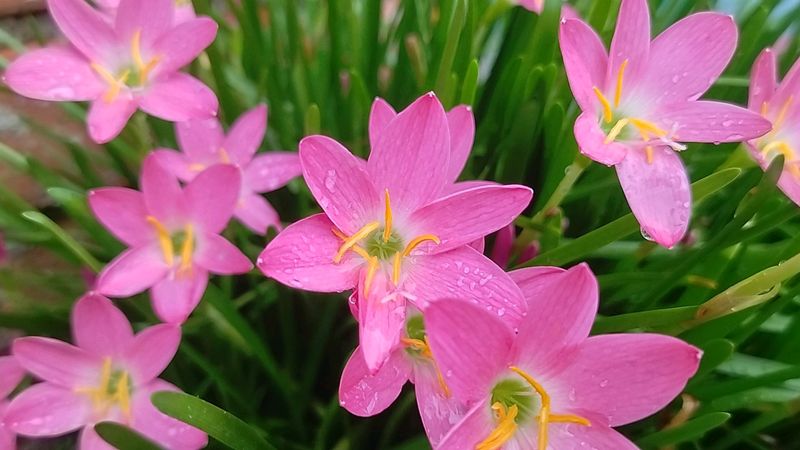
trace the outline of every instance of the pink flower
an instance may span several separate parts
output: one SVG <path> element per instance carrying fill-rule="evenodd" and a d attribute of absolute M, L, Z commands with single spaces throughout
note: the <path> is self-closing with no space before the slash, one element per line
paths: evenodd
<path fill-rule="evenodd" d="M 544 7 L 545 0 L 516 0 L 517 4 L 537 14 L 541 14 Z"/>
<path fill-rule="evenodd" d="M 516 229 L 513 223 L 497 231 L 490 258 L 499 266 L 505 268 L 511 263 L 514 250 L 514 242 L 516 238 Z M 531 243 L 523 249 L 515 259 L 516 262 L 520 264 L 524 263 L 535 257 L 538 252 L 538 245 L 535 243 Z"/>
<path fill-rule="evenodd" d="M 178 25 L 196 18 L 196 15 L 191 0 L 173 0 L 175 6 L 173 20 L 174 25 Z M 120 0 L 95 0 L 96 4 L 113 19 L 116 17 L 120 2 Z"/>
<path fill-rule="evenodd" d="M 507 324 L 476 306 L 457 301 L 443 300 L 430 305 L 425 317 L 430 347 L 447 384 L 455 397 L 472 405 L 468 413 L 452 429 L 437 448 L 442 450 L 471 449 L 574 449 L 576 442 L 583 442 L 587 448 L 623 450 L 638 448 L 611 428 L 636 421 L 652 414 L 665 406 L 682 391 L 687 381 L 697 370 L 701 354 L 699 350 L 675 338 L 654 334 L 617 334 L 588 337 L 598 306 L 597 280 L 585 264 L 567 270 L 539 266 L 510 273 L 526 296 L 530 313 L 514 333 Z"/>
<path fill-rule="evenodd" d="M 10 356 L 0 357 L 0 450 L 12 450 L 16 448 L 15 441 L 15 434 L 5 426 L 5 418 L 9 403 L 5 399 L 17 386 L 25 375 L 24 370 L 19 365 L 14 358 Z"/>
<path fill-rule="evenodd" d="M 81 429 L 80 449 L 112 449 L 94 432 L 93 424 L 103 421 L 112 421 L 125 424 L 169 449 L 198 449 L 207 444 L 205 433 L 158 412 L 150 401 L 151 394 L 158 391 L 179 391 L 176 387 L 156 377 L 168 366 L 178 348 L 181 336 L 180 327 L 167 324 L 152 326 L 135 335 L 128 320 L 109 300 L 96 294 L 87 294 L 74 305 L 71 319 L 75 346 L 53 339 L 41 337 L 25 337 L 16 339 L 12 347 L 13 355 L 22 367 L 43 381 L 28 388 L 13 399 L 7 410 L 5 422 L 10 429 L 20 435 L 35 437 L 57 436 Z"/>
<path fill-rule="evenodd" d="M 672 247 L 686 233 L 691 210 L 691 194 L 687 173 L 677 153 L 687 148 L 681 142 L 739 142 L 762 135 L 770 129 L 769 122 L 752 112 L 730 104 L 697 100 L 719 76 L 733 55 L 737 39 L 737 30 L 732 17 L 711 12 L 694 14 L 674 24 L 651 42 L 649 13 L 646 0 L 622 0 L 616 31 L 608 55 L 599 37 L 587 24 L 578 19 L 562 19 L 559 39 L 571 89 L 582 112 L 575 124 L 575 135 L 582 153 L 596 161 L 616 168 L 618 177 L 631 208 L 646 234 L 665 247 Z"/>
<path fill-rule="evenodd" d="M 499 314 L 521 317 L 521 295 L 506 274 L 468 244 L 510 223 L 528 204 L 532 196 L 531 190 L 523 186 L 504 186 L 483 183 L 474 187 L 454 182 L 467 156 L 455 156 L 466 133 L 452 115 L 446 115 L 438 99 L 431 93 L 423 96 L 395 117 L 379 106 L 374 107 L 370 120 L 371 154 L 366 162 L 354 156 L 336 141 L 323 136 L 308 137 L 301 141 L 299 153 L 305 181 L 324 212 L 290 225 L 271 242 L 257 260 L 264 274 L 290 286 L 317 292 L 339 292 L 357 288 L 358 314 L 361 349 L 367 366 L 373 374 L 388 357 L 399 341 L 406 315 L 406 300 L 422 311 L 430 301 L 449 295 L 481 302 Z"/>
<path fill-rule="evenodd" d="M 69 45 L 54 45 L 26 53 L 12 63 L 5 72 L 5 81 L 16 93 L 35 99 L 57 101 L 92 101 L 87 120 L 89 136 L 99 144 L 109 141 L 118 135 L 137 108 L 164 120 L 177 121 L 213 117 L 216 113 L 218 104 L 214 93 L 198 79 L 178 71 L 197 57 L 215 39 L 217 24 L 209 18 L 197 18 L 178 25 L 173 24 L 175 6 L 172 0 L 120 0 L 119 11 L 113 24 L 109 24 L 104 16 L 83 0 L 48 0 L 49 11 L 59 28 L 69 41 Z"/>
<path fill-rule="evenodd" d="M 96 288 L 100 294 L 117 297 L 129 297 L 151 287 L 153 310 L 161 320 L 171 323 L 182 323 L 197 305 L 207 285 L 209 272 L 226 275 L 244 273 L 252 269 L 252 264 L 241 251 L 220 235 L 233 213 L 240 190 L 240 174 L 235 167 L 228 165 L 216 165 L 202 172 L 182 190 L 176 178 L 167 172 L 152 155 L 144 161 L 141 179 L 141 192 L 126 188 L 111 187 L 89 191 L 89 203 L 96 217 L 119 239 L 130 247 L 106 266 L 97 278 Z"/>
<path fill-rule="evenodd" d="M 231 164 L 240 169 L 242 176 L 242 184 L 234 215 L 240 221 L 255 233 L 264 234 L 269 226 L 281 229 L 279 215 L 264 198 L 257 194 L 273 191 L 285 185 L 301 173 L 299 158 L 295 152 L 270 152 L 255 156 L 265 134 L 267 121 L 267 110 L 264 104 L 247 112 L 235 122 L 226 137 L 218 120 L 212 119 L 176 123 L 176 134 L 182 153 L 167 149 L 161 149 L 154 152 L 162 165 L 183 181 L 190 181 L 209 166 L 217 164 Z"/>
<path fill-rule="evenodd" d="M 758 57 L 752 69 L 748 106 L 751 110 L 759 112 L 763 117 L 771 121 L 773 125 L 772 131 L 764 136 L 747 142 L 751 154 L 761 167 L 766 169 L 774 157 L 780 154 L 785 156 L 783 171 L 778 181 L 778 187 L 794 202 L 800 206 L 800 153 L 800 126 L 798 122 L 800 110 L 796 96 L 800 96 L 800 60 L 794 64 L 782 82 L 778 83 L 776 53 L 770 49 L 765 49 Z"/>

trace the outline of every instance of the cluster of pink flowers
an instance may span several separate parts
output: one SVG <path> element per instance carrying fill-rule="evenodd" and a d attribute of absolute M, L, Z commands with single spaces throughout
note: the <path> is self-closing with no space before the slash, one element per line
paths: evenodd
<path fill-rule="evenodd" d="M 370 157 L 363 161 L 329 136 L 306 136 L 297 151 L 257 153 L 266 131 L 267 106 L 258 106 L 238 119 L 226 135 L 216 118 L 217 98 L 202 82 L 180 71 L 213 41 L 217 24 L 174 0 L 101 0 L 95 9 L 83 0 L 48 0 L 49 11 L 69 42 L 29 52 L 12 63 L 4 75 L 7 85 L 22 95 L 45 100 L 89 101 L 88 134 L 99 143 L 116 137 L 137 109 L 175 123 L 179 151 L 157 148 L 143 162 L 139 191 L 118 186 L 90 191 L 88 202 L 97 219 L 129 248 L 104 267 L 91 291 L 73 306 L 73 345 L 46 337 L 17 338 L 10 357 L 0 358 L 0 396 L 7 397 L 27 372 L 40 380 L 0 405 L 0 448 L 13 448 L 14 435 L 55 436 L 81 429 L 80 448 L 107 448 L 92 426 L 106 420 L 122 422 L 169 448 L 200 448 L 208 441 L 204 433 L 157 412 L 148 398 L 153 391 L 178 389 L 157 377 L 172 360 L 181 339 L 181 326 L 200 302 L 211 274 L 234 275 L 252 270 L 251 260 L 222 235 L 232 216 L 256 234 L 282 229 L 257 258 L 257 267 L 267 276 L 294 288 L 318 292 L 351 292 L 349 306 L 359 325 L 359 343 L 343 371 L 339 391 L 341 406 L 360 417 L 378 414 L 394 402 L 406 381 L 414 383 L 420 415 L 431 444 L 438 449 L 568 449 L 576 442 L 600 449 L 636 448 L 614 428 L 649 416 L 675 399 L 698 368 L 701 351 L 675 338 L 650 334 L 589 335 L 600 302 L 596 278 L 585 263 L 569 268 L 541 267 L 505 272 L 512 257 L 515 219 L 528 207 L 534 193 L 527 186 L 458 180 L 473 146 L 476 125 L 470 108 L 463 105 L 446 111 L 433 93 L 425 94 L 399 113 L 381 98 L 374 101 L 369 120 Z M 723 71 L 736 47 L 736 27 L 730 17 L 714 13 L 698 13 L 678 22 L 651 42 L 647 0 L 623 0 L 609 53 L 597 33 L 572 13 L 562 20 L 559 38 L 569 83 L 582 114 L 575 121 L 575 136 L 583 155 L 615 168 L 631 208 L 649 237 L 670 248 L 686 233 L 691 209 L 689 178 L 679 156 L 686 142 L 745 142 L 763 167 L 778 153 L 787 157 L 779 187 L 800 204 L 800 165 L 795 153 L 800 137 L 792 125 L 800 112 L 792 97 L 800 88 L 800 64 L 777 86 L 775 54 L 765 49 L 753 72 L 749 108 L 699 99 Z M 261 194 L 277 189 L 301 174 L 322 211 L 283 228 L 278 215 Z M 130 297 L 148 289 L 160 323 L 134 334 L 128 320 L 106 297 Z M 498 232 L 491 260 L 483 254 L 485 236 Z M 514 256 L 520 262 L 531 258 L 537 249 L 528 245 Z M 527 8 L 541 10 L 542 1 L 520 1 Z"/>

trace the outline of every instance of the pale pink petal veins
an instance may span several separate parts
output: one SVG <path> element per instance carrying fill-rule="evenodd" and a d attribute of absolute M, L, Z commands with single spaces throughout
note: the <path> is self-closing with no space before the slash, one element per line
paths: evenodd
<path fill-rule="evenodd" d="M 40 337 L 22 337 L 14 340 L 12 344 L 12 354 L 24 369 L 41 379 L 68 389 L 72 389 L 90 382 L 94 381 L 101 367 L 102 358 L 85 350 L 55 339 Z"/>
<path fill-rule="evenodd" d="M 71 317 L 73 340 L 77 346 L 97 356 L 110 357 L 119 355 L 123 350 L 133 339 L 133 330 L 126 316 L 106 298 L 94 293 L 89 293 L 78 300 L 72 310 Z"/>
<path fill-rule="evenodd" d="M 284 186 L 291 180 L 303 174 L 298 154 L 293 152 L 268 152 L 262 154 L 256 155 L 244 170 L 244 182 L 246 186 L 254 192 L 261 193 L 270 192 Z"/>
<path fill-rule="evenodd" d="M 477 444 L 485 440 L 492 432 L 495 427 L 495 421 L 494 414 L 490 407 L 490 400 L 487 392 L 484 399 L 478 400 L 466 414 L 441 440 L 435 450 L 458 450 L 471 449 L 475 448 Z"/>
<path fill-rule="evenodd" d="M 379 97 L 376 97 L 372 104 L 369 119 L 368 129 L 370 144 L 370 148 L 373 149 L 377 146 L 378 140 L 381 135 L 390 122 L 397 116 L 396 111 L 383 99 Z"/>
<path fill-rule="evenodd" d="M 212 273 L 223 275 L 231 275 L 245 273 L 251 270 L 253 266 L 249 259 L 233 244 L 220 235 L 207 233 L 197 240 L 198 244 L 194 257 L 194 261 L 205 269 Z"/>
<path fill-rule="evenodd" d="M 628 79 L 634 82 L 639 78 L 648 65 L 648 55 L 650 51 L 650 19 L 647 0 L 622 0 L 619 11 L 616 29 L 610 47 L 609 55 L 608 80 L 616 80 L 622 63 L 627 60 L 628 62 L 625 72 Z"/>
<path fill-rule="evenodd" d="M 179 324 L 184 322 L 199 303 L 205 291 L 208 281 L 208 273 L 200 267 L 194 266 L 189 273 L 173 274 L 157 283 L 151 289 L 151 302 L 154 310 L 159 319 L 169 324 Z"/>
<path fill-rule="evenodd" d="M 6 426 L 17 434 L 34 437 L 47 436 L 57 436 L 71 432 L 85 425 L 91 420 L 92 408 L 90 397 L 76 393 L 71 387 L 64 387 L 45 382 L 34 385 L 26 389 L 13 399 L 6 412 L 4 420 Z"/>
<path fill-rule="evenodd" d="M 155 69 L 154 75 L 160 73 L 167 73 L 179 70 L 190 63 L 199 56 L 202 51 L 210 45 L 216 36 L 218 25 L 213 20 L 204 17 L 190 20 L 180 24 L 160 36 L 153 46 L 154 52 L 158 54 L 163 55 Z"/>
<path fill-rule="evenodd" d="M 362 417 L 369 417 L 380 413 L 389 407 L 397 398 L 411 373 L 411 366 L 404 349 L 399 348 L 394 351 L 384 365 L 376 373 L 371 373 L 367 367 L 361 350 L 358 346 L 346 363 L 340 382 L 339 391 L 339 399 L 341 406 L 354 415 Z"/>
<path fill-rule="evenodd" d="M 252 160 L 264 137 L 267 125 L 267 109 L 266 105 L 262 104 L 248 111 L 237 119 L 232 126 L 224 141 L 223 146 L 230 156 L 233 163 L 243 167 Z"/>
<path fill-rule="evenodd" d="M 224 138 L 224 133 L 219 120 L 215 118 L 209 119 L 192 120 L 176 123 L 175 127 L 178 144 L 182 152 L 186 154 L 191 163 L 208 164 L 211 162 L 220 162 L 220 150 L 222 146 Z"/>
<path fill-rule="evenodd" d="M 563 20 L 559 32 L 559 41 L 569 84 L 577 103 L 583 111 L 593 112 L 601 106 L 592 88 L 604 89 L 608 60 L 604 45 L 594 30 L 581 20 Z"/>
<path fill-rule="evenodd" d="M 600 127 L 598 123 L 598 117 L 593 113 L 585 112 L 577 118 L 574 127 L 574 133 L 581 153 L 595 161 L 610 166 L 620 163 L 625 157 L 629 149 L 627 146 L 616 141 L 606 143 L 606 135 Z"/>
<path fill-rule="evenodd" d="M 138 388 L 132 399 L 132 427 L 139 432 L 168 449 L 181 450 L 193 450 L 206 447 L 208 439 L 206 434 L 200 430 L 163 414 L 154 407 L 151 401 L 152 394 L 163 391 L 180 392 L 177 387 L 161 379 L 156 379 L 146 385 Z"/>
<path fill-rule="evenodd" d="M 202 172 L 187 185 L 184 191 L 184 198 L 187 204 L 189 215 L 194 225 L 200 228 L 203 232 L 213 234 L 220 233 L 226 226 L 233 214 L 239 197 L 241 181 L 241 170 L 231 165 L 224 165 L 220 164 L 209 168 Z"/>
<path fill-rule="evenodd" d="M 140 108 L 149 114 L 165 120 L 178 122 L 187 120 L 211 118 L 217 114 L 218 106 L 218 101 L 213 91 L 199 80 L 185 73 L 176 72 L 158 78 L 152 82 L 139 99 Z"/>
<path fill-rule="evenodd" d="M 154 285 L 167 275 L 169 268 L 164 260 L 161 250 L 156 243 L 144 246 L 131 248 L 118 256 L 105 267 L 98 276 L 96 284 L 97 291 L 102 294 L 114 297 L 127 297 L 137 294 Z"/>
<path fill-rule="evenodd" d="M 447 114 L 447 119 L 450 132 L 450 145 L 451 149 L 448 176 L 449 180 L 455 182 L 465 167 L 473 145 L 475 133 L 475 121 L 474 116 L 470 107 L 466 105 L 459 105 L 450 110 Z"/>
<path fill-rule="evenodd" d="M 770 101 L 777 88 L 777 59 L 775 54 L 770 48 L 766 48 L 758 56 L 753 66 L 750 79 L 748 106 L 752 111 L 761 111 L 762 105 L 766 102 Z"/>
<path fill-rule="evenodd" d="M 677 139 L 683 142 L 712 142 L 716 143 L 731 142 L 739 142 L 759 137 L 770 131 L 772 127 L 771 123 L 759 114 L 741 107 L 725 103 L 713 101 L 694 101 L 669 106 L 661 109 L 659 118 L 665 129 L 671 130 L 677 135 Z"/>
<path fill-rule="evenodd" d="M 109 102 L 103 97 L 98 98 L 91 103 L 87 117 L 87 126 L 90 137 L 94 142 L 102 144 L 110 141 L 116 137 L 120 133 L 136 110 L 138 104 L 129 91 L 123 90 L 113 101 Z"/>
<path fill-rule="evenodd" d="M 144 244 L 154 239 L 153 229 L 146 220 L 147 212 L 141 192 L 128 188 L 108 187 L 90 191 L 88 195 L 89 206 L 97 219 L 116 237 L 127 245 L 132 246 Z"/>
<path fill-rule="evenodd" d="M 435 448 L 441 440 L 468 411 L 467 406 L 458 400 L 448 392 L 444 391 L 435 367 L 430 360 L 418 361 L 414 366 L 414 382 L 416 398 L 419 412 L 426 434 L 431 444 Z"/>
<path fill-rule="evenodd" d="M 0 357 L 0 402 L 17 386 L 24 376 L 25 372 L 12 356 Z"/>
<path fill-rule="evenodd" d="M 14 92 L 27 97 L 41 100 L 60 101 L 85 101 L 92 100 L 100 96 L 106 88 L 105 84 L 100 80 L 91 68 L 87 59 L 73 48 L 68 46 L 58 47 L 53 46 L 30 51 L 22 55 L 9 65 L 3 76 L 5 82 Z"/>
<path fill-rule="evenodd" d="M 149 214 L 166 226 L 182 221 L 186 214 L 183 195 L 178 178 L 161 165 L 156 156 L 150 154 L 143 163 L 140 180 L 140 187 L 146 208 Z"/>
<path fill-rule="evenodd" d="M 161 166 L 170 173 L 182 181 L 187 182 L 193 179 L 200 171 L 194 169 L 193 164 L 189 162 L 186 155 L 175 150 L 159 148 L 152 151 L 153 158 L 156 159 Z"/>
<path fill-rule="evenodd" d="M 629 450 L 639 450 L 637 446 L 618 432 L 608 427 L 601 425 L 595 425 L 587 427 L 579 424 L 551 424 L 548 430 L 548 441 L 552 447 L 561 450 L 583 450 L 587 448 L 598 449 Z"/>
<path fill-rule="evenodd" d="M 70 0 L 48 0 L 47 4 L 51 16 L 60 30 L 75 47 L 91 60 L 103 61 L 112 54 L 117 40 L 116 34 L 101 14 L 84 1 Z"/>
<path fill-rule="evenodd" d="M 260 235 L 264 235 L 269 227 L 273 227 L 279 232 L 282 227 L 277 211 L 261 195 L 255 194 L 250 194 L 240 198 L 233 216 L 253 232 Z"/>
<path fill-rule="evenodd" d="M 393 292 L 393 286 L 387 275 L 379 270 L 371 282 L 369 291 L 366 291 L 366 273 L 368 269 L 363 268 L 359 284 L 359 315 L 358 319 L 359 331 L 359 343 L 367 368 L 371 374 L 377 372 L 389 358 L 393 350 L 399 343 L 400 334 L 405 322 L 406 312 L 406 303 L 403 297 Z"/>
<path fill-rule="evenodd" d="M 167 324 L 159 324 L 147 328 L 138 333 L 126 346 L 121 356 L 130 372 L 134 386 L 141 386 L 151 381 L 164 371 L 175 355 L 181 340 L 181 331 L 178 326 Z"/>
<path fill-rule="evenodd" d="M 691 208 L 691 192 L 687 173 L 678 154 L 667 147 L 654 147 L 652 161 L 648 162 L 645 150 L 641 149 L 631 150 L 623 162 L 615 166 L 623 190 L 633 213 L 647 236 L 663 246 L 671 249 L 685 234 L 689 223 Z"/>

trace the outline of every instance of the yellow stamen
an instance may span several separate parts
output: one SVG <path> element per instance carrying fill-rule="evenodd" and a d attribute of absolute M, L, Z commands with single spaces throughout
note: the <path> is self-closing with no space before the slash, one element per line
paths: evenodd
<path fill-rule="evenodd" d="M 365 278 L 364 293 L 365 297 L 369 293 L 373 280 L 379 266 L 379 261 L 377 256 L 373 256 L 368 259 L 368 266 L 367 273 Z"/>
<path fill-rule="evenodd" d="M 613 127 L 604 140 L 604 144 L 609 144 L 615 140 L 629 122 L 629 119 L 623 118 L 618 121 Z"/>
<path fill-rule="evenodd" d="M 204 170 L 205 170 L 206 166 L 203 164 L 198 163 L 194 163 L 189 165 L 189 170 L 195 172 L 200 172 Z"/>
<path fill-rule="evenodd" d="M 139 73 L 139 80 L 142 85 L 147 80 L 149 73 L 155 68 L 161 57 L 152 57 L 148 62 L 144 62 L 141 52 L 141 30 L 137 30 L 132 37 L 131 46 L 131 52 L 134 62 Z"/>
<path fill-rule="evenodd" d="M 629 118 L 631 124 L 635 126 L 642 134 L 649 133 L 661 138 L 661 137 L 665 137 L 669 134 L 667 132 L 659 127 L 654 123 L 643 119 L 637 118 Z"/>
<path fill-rule="evenodd" d="M 768 112 L 769 109 L 769 105 L 767 101 L 763 101 L 761 105 L 761 114 L 762 116 L 766 116 Z"/>
<path fill-rule="evenodd" d="M 354 245 L 351 249 L 361 256 L 367 261 L 370 257 L 367 251 L 358 245 Z M 335 236 L 343 241 L 347 240 L 347 236 L 336 228 L 332 229 L 332 231 Z"/>
<path fill-rule="evenodd" d="M 781 127 L 786 117 L 789 108 L 793 102 L 793 96 L 789 96 L 782 106 L 778 116 L 774 122 L 773 129 L 777 129 Z"/>
<path fill-rule="evenodd" d="M 432 234 L 425 234 L 415 238 L 407 245 L 402 254 L 403 258 L 409 256 L 412 251 L 418 246 L 424 242 L 431 241 L 438 245 L 441 241 L 438 237 Z"/>
<path fill-rule="evenodd" d="M 385 227 L 383 233 L 383 239 L 384 243 L 388 242 L 391 236 L 392 228 L 392 213 L 390 203 L 390 199 L 388 187 L 385 191 Z"/>
<path fill-rule="evenodd" d="M 626 68 L 629 61 L 630 60 L 626 59 L 620 65 L 618 74 L 617 79 L 615 95 L 614 102 L 614 106 L 615 108 L 619 106 L 621 99 L 623 83 L 624 76 L 624 72 Z"/>
<path fill-rule="evenodd" d="M 600 89 L 595 86 L 593 90 L 603 107 L 603 113 L 604 119 L 606 123 L 611 123 L 613 119 L 613 114 L 611 106 L 608 100 L 600 90 Z"/>
<path fill-rule="evenodd" d="M 492 407 L 496 414 L 499 422 L 486 439 L 476 445 L 475 450 L 497 450 L 513 436 L 517 429 L 517 425 L 515 420 L 518 413 L 518 405 L 513 405 L 507 409 L 505 405 L 499 402 L 495 402 Z"/>
<path fill-rule="evenodd" d="M 370 222 L 354 234 L 351 236 L 346 238 L 333 259 L 333 263 L 339 263 L 346 252 L 357 244 L 361 240 L 367 237 L 371 233 L 379 227 L 379 223 L 377 222 Z"/>
<path fill-rule="evenodd" d="M 582 417 L 574 415 L 549 414 L 549 423 L 571 423 L 578 424 L 586 426 L 591 426 L 591 423 L 586 419 Z"/>
<path fill-rule="evenodd" d="M 162 252 L 165 261 L 168 266 L 172 266 L 174 262 L 174 252 L 173 243 L 169 231 L 153 216 L 147 216 L 146 220 L 150 225 L 154 227 L 157 234 L 157 236 Z"/>
<path fill-rule="evenodd" d="M 85 394 L 89 396 L 95 410 L 100 415 L 106 415 L 110 407 L 117 404 L 128 421 L 131 417 L 130 390 L 130 385 L 128 373 L 123 371 L 117 373 L 119 377 L 116 381 L 116 385 L 112 386 L 112 363 L 111 358 L 106 357 L 101 368 L 100 381 L 98 385 L 94 387 L 80 387 L 75 389 L 75 393 Z"/>
<path fill-rule="evenodd" d="M 189 223 L 185 228 L 185 235 L 183 244 L 181 250 L 181 263 L 180 270 L 182 273 L 186 273 L 190 271 L 192 267 L 192 259 L 194 243 L 193 230 L 193 226 Z"/>
<path fill-rule="evenodd" d="M 402 255 L 399 253 L 395 253 L 393 261 L 393 275 L 392 279 L 395 286 L 399 285 L 400 273 L 401 275 Z"/>
<path fill-rule="evenodd" d="M 219 150 L 220 161 L 224 164 L 230 164 L 231 162 L 231 158 L 230 160 L 229 154 L 226 150 L 226 149 L 221 147 Z"/>
<path fill-rule="evenodd" d="M 654 154 L 654 150 L 652 146 L 649 145 L 645 147 L 646 158 L 646 162 L 649 164 L 653 164 Z"/>
<path fill-rule="evenodd" d="M 108 90 L 104 94 L 103 99 L 106 103 L 110 103 L 114 101 L 127 81 L 130 71 L 128 70 L 124 71 L 119 78 L 115 78 L 112 73 L 100 65 L 92 62 L 90 65 L 98 74 L 109 86 Z"/>
<path fill-rule="evenodd" d="M 405 345 L 419 351 L 422 356 L 430 360 L 434 367 L 438 382 L 446 398 L 450 398 L 450 391 L 438 366 L 438 365 L 433 357 L 427 338 L 425 335 L 424 340 L 409 338 L 401 338 L 401 342 Z"/>

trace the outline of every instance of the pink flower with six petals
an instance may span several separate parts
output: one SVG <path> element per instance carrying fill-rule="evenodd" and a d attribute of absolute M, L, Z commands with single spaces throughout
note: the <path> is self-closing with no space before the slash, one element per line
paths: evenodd
<path fill-rule="evenodd" d="M 190 0 L 173 0 L 175 7 L 175 11 L 173 19 L 174 24 L 177 25 L 196 18 L 196 13 Z M 109 15 L 113 18 L 116 17 L 120 2 L 120 0 L 95 0 L 96 4 Z"/>
<path fill-rule="evenodd" d="M 14 358 L 10 356 L 0 357 L 0 450 L 12 450 L 16 448 L 15 441 L 16 441 L 15 434 L 11 430 L 6 427 L 4 418 L 9 404 L 5 399 L 17 386 L 25 375 L 24 371 Z"/>

